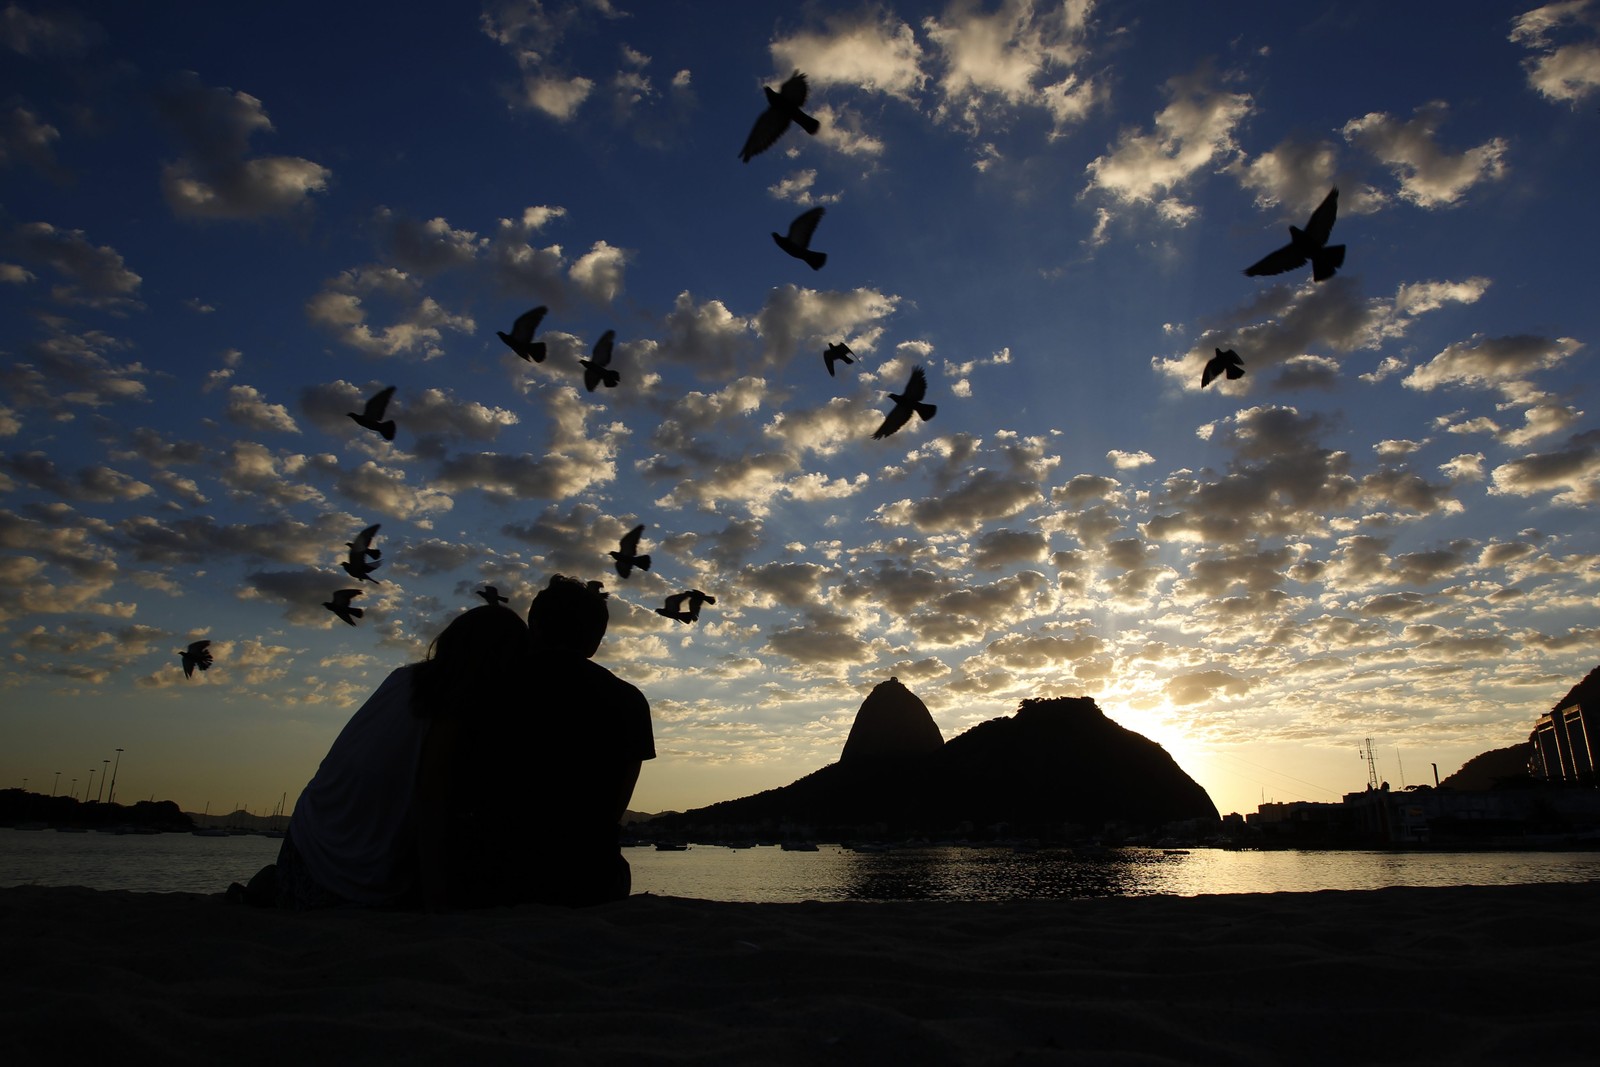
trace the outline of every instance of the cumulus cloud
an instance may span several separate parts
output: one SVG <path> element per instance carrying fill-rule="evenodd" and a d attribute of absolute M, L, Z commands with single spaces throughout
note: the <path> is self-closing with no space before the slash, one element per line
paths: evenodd
<path fill-rule="evenodd" d="M 1453 156 L 1439 147 L 1435 139 L 1449 108 L 1440 100 L 1419 107 L 1412 119 L 1403 122 L 1385 113 L 1374 112 L 1346 123 L 1341 132 L 1347 140 L 1389 166 L 1400 182 L 1399 196 L 1424 208 L 1454 205 L 1476 183 L 1502 178 L 1506 170 L 1504 159 L 1509 145 L 1503 138 L 1495 138 Z"/>
<path fill-rule="evenodd" d="M 1165 216 L 1182 224 L 1187 206 L 1172 199 L 1180 187 L 1204 168 L 1220 169 L 1232 161 L 1239 151 L 1233 131 L 1251 114 L 1254 104 L 1251 96 L 1215 88 L 1212 74 L 1203 67 L 1193 74 L 1171 78 L 1165 86 L 1171 102 L 1155 115 L 1151 131 L 1124 130 L 1110 152 L 1091 161 L 1086 168 L 1089 177 L 1088 190 L 1102 190 L 1120 204 L 1151 204 L 1159 208 L 1171 200 Z"/>
<path fill-rule="evenodd" d="M 236 385 L 230 387 L 224 413 L 232 421 L 250 429 L 290 433 L 299 433 L 300 429 L 283 405 L 269 403 L 260 391 L 249 385 Z"/>
<path fill-rule="evenodd" d="M 1491 472 L 1492 492 L 1504 495 L 1529 496 L 1542 493 L 1552 493 L 1552 502 L 1570 506 L 1592 504 L 1600 500 L 1600 431 L 1590 431 L 1570 437 L 1565 448 L 1550 452 L 1531 454 L 1498 466 Z"/>
<path fill-rule="evenodd" d="M 1513 19 L 1509 40 L 1522 44 L 1535 53 L 1524 61 L 1529 85 L 1549 100 L 1575 104 L 1600 89 L 1600 40 L 1596 40 L 1596 29 L 1600 22 L 1591 0 L 1560 0 L 1528 11 Z M 1556 44 L 1558 36 L 1570 38 L 1564 43 Z"/>
<path fill-rule="evenodd" d="M 443 329 L 470 334 L 477 326 L 470 316 L 452 314 L 431 297 L 422 294 L 420 283 L 400 269 L 369 267 L 344 271 L 324 283 L 323 288 L 306 303 L 306 315 L 312 323 L 329 331 L 343 343 L 369 355 L 382 356 L 416 353 L 426 360 L 442 355 Z M 368 302 L 398 305 L 396 320 L 376 331 L 368 322 Z"/>
<path fill-rule="evenodd" d="M 261 101 L 250 94 L 221 87 L 207 87 L 190 71 L 157 94 L 158 109 L 175 132 L 184 154 L 162 168 L 161 187 L 171 209 L 180 217 L 196 219 L 248 219 L 289 213 L 308 205 L 311 195 L 326 190 L 332 171 L 321 165 L 297 156 L 248 156 L 253 135 L 275 131 Z"/>
<path fill-rule="evenodd" d="M 1413 369 L 1402 382 L 1408 388 L 1423 391 L 1449 386 L 1465 386 L 1499 389 L 1509 400 L 1526 400 L 1536 392 L 1527 380 L 1532 373 L 1559 365 L 1584 346 L 1573 338 L 1551 339 L 1526 335 L 1492 338 L 1475 335 L 1471 340 L 1450 345 L 1427 362 Z"/>
<path fill-rule="evenodd" d="M 18 224 L 9 235 L 8 246 L 22 259 L 49 267 L 66 280 L 52 288 L 52 297 L 60 302 L 112 310 L 136 309 L 142 307 L 137 298 L 142 278 L 126 267 L 122 256 L 109 246 L 92 244 L 82 230 L 62 230 L 44 221 Z"/>

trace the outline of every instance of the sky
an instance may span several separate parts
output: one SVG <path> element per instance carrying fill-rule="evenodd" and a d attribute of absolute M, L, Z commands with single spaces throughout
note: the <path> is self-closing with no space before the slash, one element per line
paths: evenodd
<path fill-rule="evenodd" d="M 650 698 L 659 757 L 644 767 L 632 808 L 677 811 L 782 785 L 835 760 L 871 687 L 895 675 L 923 699 L 947 739 L 1030 698 L 1089 695 L 1113 721 L 1161 743 L 1226 813 L 1273 801 L 1329 801 L 1366 786 L 1365 739 L 1392 786 L 1432 782 L 1479 752 L 1525 740 L 1535 720 L 1600 660 L 1600 445 L 1592 178 L 1600 158 L 1600 0 L 1545 4 L 940 2 L 754 4 L 623 0 L 411 4 L 133 5 L 15 2 L 0 14 L 0 786 L 79 793 L 117 759 L 117 800 L 174 799 L 187 811 L 288 807 L 365 696 L 493 583 L 519 612 L 555 572 L 607 583 L 612 624 L 598 658 Z M 1344 264 L 1335 277 L 1243 275 L 1335 188 Z M 747 163 L 738 156 L 765 97 L 800 69 L 818 134 L 793 128 Z M 345 542 L 374 523 L 383 560 L 350 628 L 321 605 L 343 587 Z M 871 436 L 917 366 L 937 413 L 879 441 Z M 820 271 L 782 253 L 769 235 L 819 204 Z M 525 362 L 495 336 L 537 304 L 548 359 Z M 620 385 L 587 392 L 578 360 L 610 329 Z M 637 523 L 653 567 L 620 579 L 606 553 Z M 391 385 L 392 444 L 345 417 Z M 717 598 L 692 625 L 656 615 L 666 596 L 693 587 Z M 1201 367 L 1218 348 L 1238 351 L 1246 375 L 1200 387 Z M 216 664 L 185 680 L 176 651 L 204 637 Z M 828 376 L 821 352 L 837 341 L 857 357 Z"/>

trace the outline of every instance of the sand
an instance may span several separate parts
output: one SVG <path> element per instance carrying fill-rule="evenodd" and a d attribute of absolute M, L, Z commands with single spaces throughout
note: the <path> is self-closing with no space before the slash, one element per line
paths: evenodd
<path fill-rule="evenodd" d="M 587 1063 L 846 1063 L 1307 1064 L 1593 1062 L 1600 1029 L 1600 883 L 1221 896 L 982 903 L 724 903 L 647 896 L 579 912 L 531 908 L 437 915 L 363 912 L 288 914 L 225 905 L 220 897 L 27 887 L 0 890 L 0 1053 L 8 1064 Z"/>

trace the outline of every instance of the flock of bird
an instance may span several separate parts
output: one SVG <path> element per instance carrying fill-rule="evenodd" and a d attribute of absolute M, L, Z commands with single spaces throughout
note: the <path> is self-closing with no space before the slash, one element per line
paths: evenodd
<path fill-rule="evenodd" d="M 1290 226 L 1290 241 L 1243 270 L 1246 276 L 1276 275 L 1311 264 L 1315 282 L 1332 277 L 1344 261 L 1345 245 L 1327 245 L 1337 214 L 1338 189 L 1334 187 L 1312 213 L 1304 229 Z M 813 136 L 821 129 L 819 121 L 802 110 L 809 91 L 806 76 L 797 70 L 776 90 L 763 85 L 767 105 L 757 118 L 738 156 L 745 163 L 777 142 L 792 124 Z M 927 379 L 921 366 L 913 368 L 903 392 L 887 394 L 893 405 L 872 437 L 881 440 L 901 429 L 914 415 L 925 421 L 934 417 L 938 406 L 925 402 Z M 795 218 L 784 233 L 770 233 L 780 250 L 820 271 L 828 256 L 809 247 L 825 209 L 816 205 Z M 549 309 L 541 304 L 516 317 L 510 332 L 495 331 L 500 340 L 525 361 L 542 364 L 547 356 L 547 343 L 533 339 Z M 592 393 L 600 384 L 612 389 L 620 385 L 621 373 L 611 367 L 616 331 L 607 329 L 596 342 L 588 359 L 579 359 L 586 389 Z M 340 566 L 358 582 L 380 582 L 373 574 L 381 561 L 381 551 L 371 545 L 381 526 L 374 523 L 345 545 L 349 553 Z M 367 399 L 361 412 L 346 413 L 361 427 L 379 434 L 386 442 L 395 440 L 396 422 L 384 416 L 396 389 L 390 385 Z M 655 613 L 685 623 L 697 622 L 703 605 L 716 603 L 715 597 L 695 588 L 667 596 Z M 635 569 L 650 570 L 651 556 L 637 552 L 645 527 L 641 523 L 622 537 L 618 549 L 609 553 L 621 578 L 625 581 Z M 1245 374 L 1243 362 L 1236 352 L 1219 348 L 1202 370 L 1202 389 L 1221 376 L 1234 381 Z M 365 612 L 351 602 L 364 593 L 360 587 L 336 590 L 323 606 L 352 627 Z M 198 640 L 179 653 L 186 678 L 211 666 L 210 640 Z M 834 377 L 836 364 L 854 364 L 853 352 L 842 342 L 833 342 L 822 353 L 828 375 Z M 476 594 L 492 605 L 508 602 L 495 586 L 487 586 Z"/>

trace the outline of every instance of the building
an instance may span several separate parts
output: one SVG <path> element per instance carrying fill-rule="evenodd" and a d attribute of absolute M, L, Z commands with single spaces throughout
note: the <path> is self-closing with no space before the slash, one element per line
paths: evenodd
<path fill-rule="evenodd" d="M 1600 746 L 1600 666 L 1592 671 L 1546 714 L 1538 720 L 1530 736 L 1531 745 L 1530 772 L 1533 777 L 1555 782 L 1592 785 L 1596 783 L 1596 748 Z"/>

